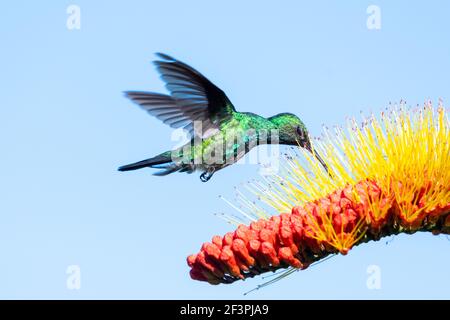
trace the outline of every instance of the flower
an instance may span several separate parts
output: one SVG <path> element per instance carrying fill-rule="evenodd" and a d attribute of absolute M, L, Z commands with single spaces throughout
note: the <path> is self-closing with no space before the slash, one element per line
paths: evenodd
<path fill-rule="evenodd" d="M 251 218 L 249 225 L 240 224 L 235 231 L 225 235 L 213 237 L 211 242 L 203 244 L 199 253 L 189 256 L 187 260 L 191 269 L 190 274 L 193 279 L 208 282 L 212 284 L 229 283 L 266 272 L 289 267 L 303 269 L 331 254 L 340 253 L 345 255 L 356 245 L 402 232 L 413 233 L 420 231 L 430 231 L 434 234 L 450 233 L 450 124 L 444 107 L 433 108 L 430 102 L 416 110 L 406 110 L 405 106 L 381 113 L 379 120 L 373 116 L 357 125 L 355 120 L 350 120 L 347 131 L 336 127 L 333 134 L 327 128 L 322 139 L 317 141 L 315 150 L 324 156 L 329 168 L 328 172 L 307 153 L 290 157 L 285 160 L 283 173 L 272 177 L 269 181 L 252 183 L 249 188 L 262 202 L 274 208 L 280 215 L 269 216 L 264 209 L 241 197 L 242 202 L 251 212 L 244 215 Z"/>

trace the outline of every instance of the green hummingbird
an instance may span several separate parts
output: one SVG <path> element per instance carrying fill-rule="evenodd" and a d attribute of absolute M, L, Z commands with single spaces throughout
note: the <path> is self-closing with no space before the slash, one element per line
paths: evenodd
<path fill-rule="evenodd" d="M 154 61 L 157 70 L 171 95 L 150 92 L 134 91 L 125 91 L 125 96 L 132 100 L 153 116 L 174 128 L 182 128 L 188 131 L 190 135 L 190 141 L 184 145 L 173 150 L 164 152 L 154 157 L 120 167 L 118 171 L 129 171 L 147 167 L 161 169 L 153 175 L 163 176 L 175 172 L 184 172 L 191 173 L 197 170 L 203 171 L 200 176 L 201 181 L 206 182 L 212 177 L 215 172 L 236 162 L 254 147 L 263 144 L 297 145 L 306 149 L 312 153 L 328 172 L 327 166 L 320 156 L 313 150 L 307 128 L 303 122 L 295 115 L 290 113 L 283 113 L 267 118 L 248 112 L 238 112 L 223 91 L 216 86 L 198 71 L 188 65 L 165 54 L 156 53 L 160 60 Z"/>

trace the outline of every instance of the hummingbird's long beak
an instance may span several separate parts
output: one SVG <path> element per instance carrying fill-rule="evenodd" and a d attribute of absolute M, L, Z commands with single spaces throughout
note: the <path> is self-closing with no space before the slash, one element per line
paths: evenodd
<path fill-rule="evenodd" d="M 319 162 L 323 167 L 327 173 L 331 176 L 330 172 L 329 171 L 328 167 L 324 160 L 322 158 L 317 151 L 313 150 L 310 144 L 309 144 L 305 146 L 305 150 L 306 148 Z"/>
<path fill-rule="evenodd" d="M 329 170 L 327 165 L 318 153 L 314 151 L 313 154 L 316 158 L 321 164 L 324 168 L 327 173 L 330 174 Z"/>

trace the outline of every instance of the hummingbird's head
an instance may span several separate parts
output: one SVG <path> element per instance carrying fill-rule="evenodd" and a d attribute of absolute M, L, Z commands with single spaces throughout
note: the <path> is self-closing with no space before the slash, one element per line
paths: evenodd
<path fill-rule="evenodd" d="M 275 115 L 267 119 L 277 128 L 279 136 L 279 143 L 289 145 L 297 145 L 311 152 L 322 165 L 328 172 L 328 167 L 318 153 L 313 150 L 312 147 L 311 142 L 308 131 L 304 123 L 296 115 L 289 113 L 283 113 Z"/>
<path fill-rule="evenodd" d="M 298 145 L 309 150 L 311 149 L 311 145 L 309 135 L 306 127 L 299 117 L 293 114 L 289 113 L 281 113 L 267 119 L 273 124 L 274 124 L 279 134 L 279 143 L 289 145 Z"/>

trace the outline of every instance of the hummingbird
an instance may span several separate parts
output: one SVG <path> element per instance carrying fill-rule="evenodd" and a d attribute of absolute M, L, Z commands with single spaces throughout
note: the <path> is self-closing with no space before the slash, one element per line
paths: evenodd
<path fill-rule="evenodd" d="M 190 140 L 184 145 L 173 150 L 164 152 L 151 158 L 119 167 L 118 171 L 129 171 L 148 167 L 160 170 L 153 175 L 163 176 L 176 172 L 182 172 L 191 173 L 198 170 L 202 171 L 200 178 L 203 183 L 210 180 L 214 173 L 236 162 L 257 145 L 268 144 L 296 145 L 310 151 L 328 173 L 327 165 L 319 155 L 312 147 L 311 141 L 307 128 L 300 118 L 291 113 L 282 113 L 266 118 L 250 112 L 238 112 L 224 92 L 198 71 L 188 65 L 165 54 L 157 53 L 159 60 L 153 61 L 170 95 L 152 92 L 136 91 L 124 91 L 125 96 L 130 99 L 151 115 L 159 119 L 172 128 L 182 128 L 189 133 Z"/>

